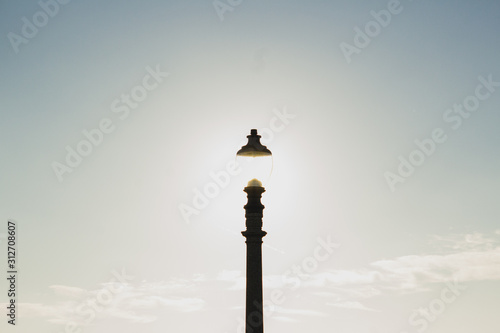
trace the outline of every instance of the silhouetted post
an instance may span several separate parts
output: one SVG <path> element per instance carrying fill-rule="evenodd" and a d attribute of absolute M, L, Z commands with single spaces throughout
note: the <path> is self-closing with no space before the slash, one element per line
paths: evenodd
<path fill-rule="evenodd" d="M 260 179 L 252 178 L 244 189 L 247 194 L 248 201 L 244 207 L 246 220 L 246 230 L 241 233 L 246 238 L 247 250 L 246 291 L 246 320 L 245 333 L 263 333 L 263 301 L 262 266 L 262 239 L 267 233 L 262 230 L 262 220 L 264 207 L 261 202 L 261 198 L 262 194 L 265 190 Z M 251 129 L 251 133 L 247 137 L 249 142 L 236 153 L 237 157 L 252 163 L 247 164 L 251 169 L 253 177 L 264 177 L 269 176 L 272 169 L 272 152 L 265 146 L 260 143 L 261 136 L 257 134 L 257 129 Z M 266 162 L 271 162 L 268 169 L 257 161 Z"/>
<path fill-rule="evenodd" d="M 262 274 L 262 239 L 267 233 L 262 230 L 262 219 L 264 207 L 261 202 L 261 196 L 265 189 L 261 186 L 246 186 L 243 191 L 247 193 L 248 201 L 244 207 L 246 220 L 246 230 L 241 233 L 246 238 L 247 250 L 246 292 L 246 324 L 245 333 L 263 333 L 263 297 Z"/>

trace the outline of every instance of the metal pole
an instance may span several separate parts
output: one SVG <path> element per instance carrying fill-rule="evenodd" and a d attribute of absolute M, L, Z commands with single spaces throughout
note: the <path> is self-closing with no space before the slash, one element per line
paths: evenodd
<path fill-rule="evenodd" d="M 247 193 L 248 201 L 245 206 L 246 230 L 241 233 L 246 238 L 247 250 L 246 294 L 246 333 L 263 333 L 263 297 L 262 274 L 262 239 L 267 233 L 262 230 L 262 219 L 264 206 L 261 203 L 261 195 L 265 191 L 264 187 L 258 186 L 248 186 L 243 189 Z"/>

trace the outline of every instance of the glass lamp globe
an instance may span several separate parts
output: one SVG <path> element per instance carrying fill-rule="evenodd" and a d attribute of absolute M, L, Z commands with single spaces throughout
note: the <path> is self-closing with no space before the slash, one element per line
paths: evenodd
<path fill-rule="evenodd" d="M 257 134 L 257 129 L 251 129 L 251 134 L 247 136 L 249 142 L 239 150 L 236 155 L 236 159 L 237 163 L 242 170 L 242 176 L 248 187 L 257 186 L 262 186 L 263 182 L 267 182 L 272 172 L 273 165 L 272 152 L 265 146 L 260 143 L 261 136 Z"/>

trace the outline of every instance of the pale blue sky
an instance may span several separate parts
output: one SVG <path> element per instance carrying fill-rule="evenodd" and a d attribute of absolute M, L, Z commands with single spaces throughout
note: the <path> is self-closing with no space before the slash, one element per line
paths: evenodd
<path fill-rule="evenodd" d="M 274 169 L 264 194 L 264 298 L 283 292 L 267 313 L 264 330 L 282 332 L 411 333 L 415 332 L 498 333 L 500 273 L 499 179 L 500 161 L 500 65 L 500 3 L 493 1 L 334 1 L 220 1 L 233 6 L 219 16 L 212 1 L 73 1 L 63 4 L 42 0 L 52 15 L 45 14 L 39 2 L 0 2 L 0 126 L 2 163 L 0 175 L 0 248 L 4 248 L 7 219 L 16 220 L 19 231 L 20 306 L 17 332 L 64 332 L 68 323 L 85 332 L 240 332 L 244 309 L 245 244 L 243 239 L 245 194 L 237 174 L 196 208 L 197 190 L 206 196 L 206 188 L 234 157 L 252 128 L 257 128 L 274 156 Z M 72 171 L 57 175 L 52 165 L 66 165 L 67 149 L 93 149 Z M 378 27 L 366 48 L 356 44 L 357 28 L 365 30 L 366 25 Z M 412 157 L 418 164 L 407 178 L 398 174 L 399 160 Z M 372 13 L 398 8 L 384 28 L 376 22 Z M 87 147 L 85 133 L 102 126 L 110 132 L 93 137 L 100 142 Z M 415 140 L 436 146 L 428 155 L 419 152 Z M 444 143 L 428 143 L 434 130 L 441 129 Z M 425 320 L 425 309 L 434 305 L 440 314 Z M 348 44 L 359 49 L 346 58 L 341 46 Z M 119 271 L 134 277 L 113 284 Z M 307 276 L 291 272 L 296 265 L 308 269 Z M 453 112 L 453 107 L 465 103 L 472 111 Z M 23 26 L 39 20 L 36 33 Z M 328 240 L 337 246 L 330 252 L 322 246 Z M 386 177 L 405 179 L 390 184 Z M 186 207 L 197 213 L 185 215 Z M 102 304 L 91 310 L 90 302 Z M 0 303 L 8 302 L 3 291 Z"/>

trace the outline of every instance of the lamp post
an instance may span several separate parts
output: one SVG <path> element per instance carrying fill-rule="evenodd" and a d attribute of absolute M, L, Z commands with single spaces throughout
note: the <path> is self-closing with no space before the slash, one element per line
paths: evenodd
<path fill-rule="evenodd" d="M 246 271 L 246 333 L 263 333 L 263 297 L 262 274 L 262 239 L 267 233 L 262 230 L 262 219 L 264 207 L 261 202 L 261 197 L 265 189 L 262 185 L 262 182 L 256 178 L 252 178 L 244 189 L 247 194 L 248 201 L 244 207 L 246 220 L 246 230 L 241 233 L 246 239 L 247 248 Z M 263 179 L 270 175 L 269 164 L 270 160 L 272 166 L 272 153 L 264 146 L 260 142 L 260 135 L 258 135 L 256 129 L 252 129 L 248 139 L 248 143 L 237 152 L 237 156 L 240 162 L 246 163 L 243 167 L 257 175 Z"/>

